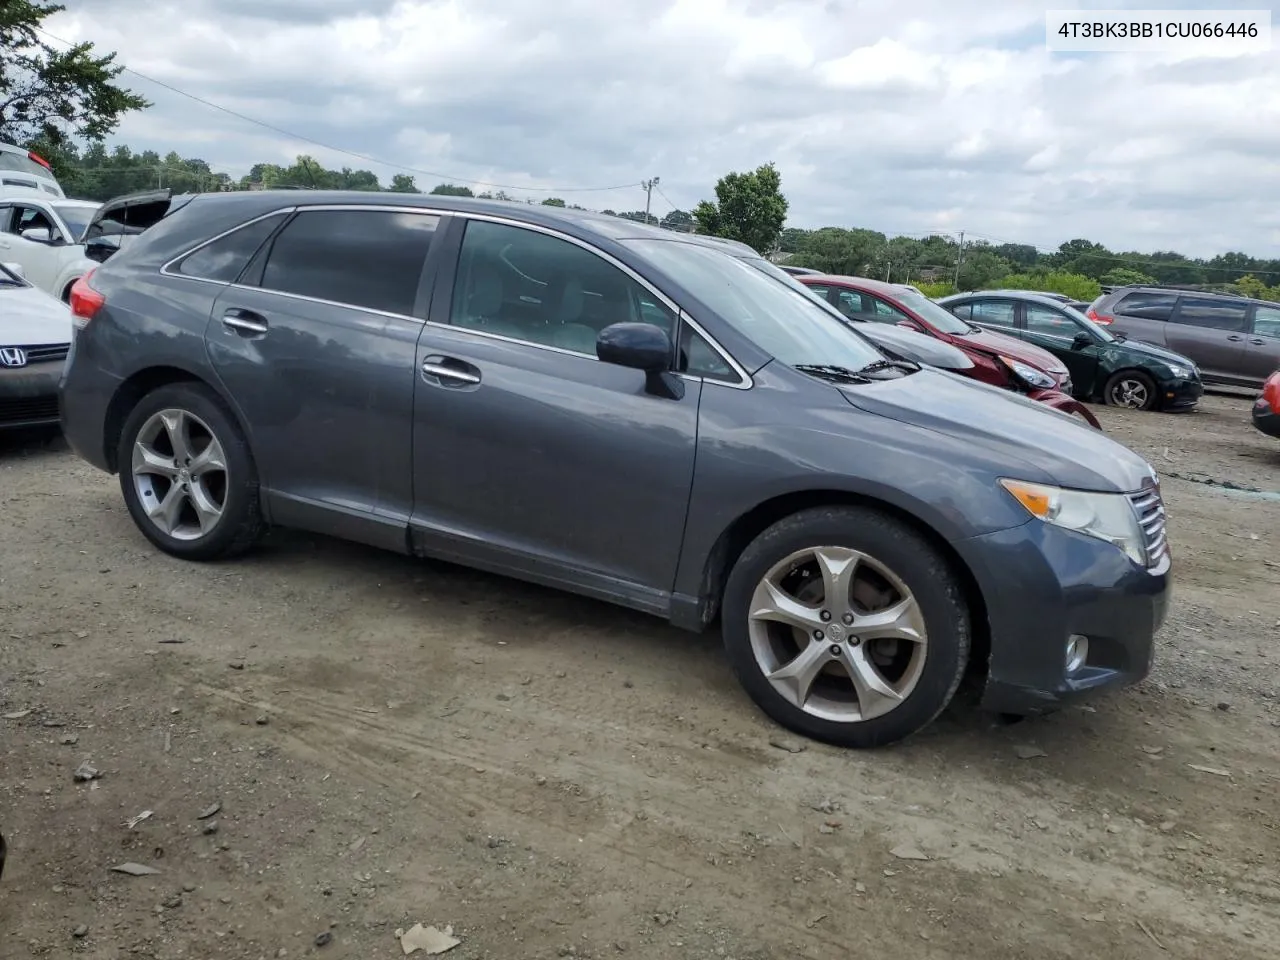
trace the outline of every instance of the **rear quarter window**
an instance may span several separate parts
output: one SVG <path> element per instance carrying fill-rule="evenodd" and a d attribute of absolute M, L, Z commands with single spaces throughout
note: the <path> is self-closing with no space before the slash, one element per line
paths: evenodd
<path fill-rule="evenodd" d="M 1138 318 L 1162 321 L 1170 320 L 1177 302 L 1177 296 L 1173 294 L 1135 292 L 1126 295 L 1114 306 L 1115 313 Z"/>
<path fill-rule="evenodd" d="M 282 213 L 256 220 L 204 245 L 181 259 L 174 268 L 174 272 L 184 276 L 213 281 L 230 283 L 237 280 L 254 255 L 285 218 L 287 214 Z"/>

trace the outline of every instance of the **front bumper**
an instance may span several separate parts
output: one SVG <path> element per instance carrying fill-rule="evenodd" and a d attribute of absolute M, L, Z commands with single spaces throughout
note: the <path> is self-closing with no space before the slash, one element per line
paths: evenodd
<path fill-rule="evenodd" d="M 1196 407 L 1204 393 L 1203 383 L 1198 379 L 1176 379 L 1159 384 L 1159 408 L 1165 411 L 1187 410 Z"/>
<path fill-rule="evenodd" d="M 1167 555 L 1151 570 L 1136 566 L 1118 548 L 1097 539 L 1033 520 L 1021 526 L 956 543 L 977 577 L 986 602 L 991 648 L 982 707 L 997 712 L 1028 715 L 1051 712 L 1070 702 L 1105 689 L 1136 683 L 1150 672 L 1154 651 L 1154 636 L 1166 617 L 1171 588 L 1170 563 Z M 1067 674 L 1066 647 L 1072 634 L 1089 638 L 1089 652 L 1083 668 Z"/>
<path fill-rule="evenodd" d="M 59 361 L 33 363 L 21 368 L 0 368 L 0 430 L 58 425 L 59 421 L 57 387 L 63 363 Z"/>
<path fill-rule="evenodd" d="M 1259 397 L 1255 402 L 1252 408 L 1252 420 L 1254 427 L 1268 436 L 1280 438 L 1280 412 L 1274 411 L 1265 397 Z"/>

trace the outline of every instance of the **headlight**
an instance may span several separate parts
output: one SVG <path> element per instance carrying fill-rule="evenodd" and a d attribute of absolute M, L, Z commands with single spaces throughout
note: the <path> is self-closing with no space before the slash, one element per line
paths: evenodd
<path fill-rule="evenodd" d="M 1145 538 L 1127 495 L 1080 491 L 1002 478 L 998 481 L 1032 515 L 1043 521 L 1105 541 L 1119 548 L 1137 565 L 1146 565 Z"/>
<path fill-rule="evenodd" d="M 1180 379 L 1190 379 L 1192 376 L 1192 371 L 1186 367 L 1175 365 L 1169 365 L 1169 369 L 1173 377 Z"/>
<path fill-rule="evenodd" d="M 1029 365 L 1005 356 L 1000 356 L 1001 361 L 1007 365 L 1020 380 L 1032 387 L 1039 389 L 1052 389 L 1056 388 L 1056 382 L 1047 374 Z"/>

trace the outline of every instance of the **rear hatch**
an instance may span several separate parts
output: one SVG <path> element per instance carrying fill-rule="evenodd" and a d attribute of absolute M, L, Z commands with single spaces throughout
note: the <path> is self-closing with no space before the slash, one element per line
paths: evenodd
<path fill-rule="evenodd" d="M 181 194 L 175 197 L 168 188 L 118 196 L 103 204 L 90 221 L 83 236 L 87 257 L 102 263 L 113 253 L 127 245 L 129 241 L 194 198 L 195 194 Z"/>

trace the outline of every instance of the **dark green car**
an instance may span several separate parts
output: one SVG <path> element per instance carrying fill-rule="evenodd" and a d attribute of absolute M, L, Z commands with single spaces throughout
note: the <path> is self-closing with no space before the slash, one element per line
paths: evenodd
<path fill-rule="evenodd" d="M 1069 305 L 1051 297 L 1023 291 L 997 290 L 964 293 L 938 299 L 938 303 L 960 318 L 984 328 L 1025 340 L 1053 353 L 1069 368 L 1075 398 L 1137 409 L 1171 411 L 1193 409 L 1204 392 L 1199 371 L 1190 359 L 1166 349 L 1113 335 Z"/>

